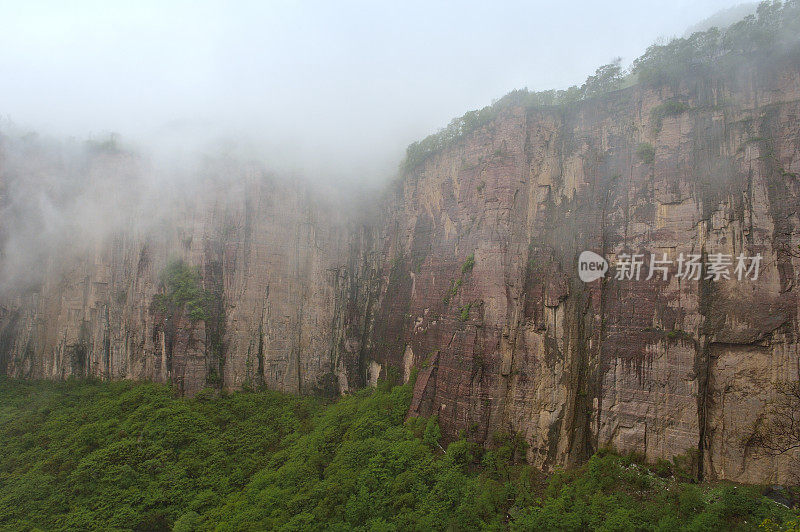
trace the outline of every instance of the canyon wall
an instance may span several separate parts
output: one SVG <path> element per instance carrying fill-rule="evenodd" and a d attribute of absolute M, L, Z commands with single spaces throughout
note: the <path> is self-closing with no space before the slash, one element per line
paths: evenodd
<path fill-rule="evenodd" d="M 748 444 L 775 396 L 775 383 L 798 380 L 797 308 L 798 212 L 800 187 L 800 79 L 796 65 L 784 64 L 754 69 L 734 79 L 699 79 L 656 89 L 634 86 L 558 112 L 507 108 L 497 120 L 433 157 L 405 180 L 387 227 L 388 284 L 382 293 L 382 318 L 371 352 L 385 365 L 420 368 L 411 413 L 437 414 L 444 433 L 452 438 L 461 431 L 481 442 L 502 436 L 521 433 L 529 444 L 528 461 L 544 467 L 584 461 L 591 452 L 604 447 L 643 453 L 650 460 L 683 455 L 697 462 L 702 476 L 747 481 L 788 481 L 792 457 L 759 457 Z M 726 254 L 764 257 L 758 280 L 686 280 L 656 276 L 646 281 L 650 255 Z M 577 255 L 586 249 L 614 259 L 619 253 L 642 253 L 646 258 L 641 280 L 616 280 L 613 269 L 604 279 L 585 284 L 577 278 Z"/>
<path fill-rule="evenodd" d="M 416 379 L 410 415 L 437 415 L 446 440 L 465 435 L 488 446 L 507 436 L 523 437 L 529 462 L 543 468 L 580 463 L 600 447 L 642 453 L 649 460 L 684 456 L 704 478 L 754 482 L 790 482 L 798 455 L 764 456 L 748 445 L 775 398 L 775 384 L 799 379 L 797 270 L 800 265 L 800 70 L 795 63 L 777 63 L 744 69 L 735 77 L 701 77 L 658 88 L 635 86 L 556 110 L 507 106 L 492 121 L 468 133 L 400 177 L 379 202 L 340 202 L 250 169 L 236 183 L 210 184 L 176 207 L 163 227 L 112 233 L 72 261 L 49 257 L 43 282 L 33 289 L 12 291 L 0 300 L 0 370 L 12 376 L 58 378 L 73 375 L 160 380 L 191 394 L 208 385 L 268 387 L 293 392 L 335 395 L 375 383 L 380 374 Z M 200 267 L 204 287 L 216 296 L 209 319 L 168 324 L 153 308 L 153 298 L 161 289 L 159 274 L 174 257 Z M 651 255 L 762 255 L 759 279 L 697 280 L 646 278 Z M 577 255 L 587 249 L 608 257 L 613 269 L 602 279 L 585 284 L 577 278 Z M 646 259 L 641 280 L 616 280 L 613 264 L 622 253 L 642 253 Z"/>
<path fill-rule="evenodd" d="M 43 265 L 44 281 L 33 289 L 9 290 L 0 304 L 0 343 L 3 370 L 9 375 L 31 378 L 63 378 L 70 375 L 109 378 L 150 379 L 174 384 L 182 393 L 192 394 L 208 385 L 232 388 L 263 385 L 286 392 L 337 394 L 341 391 L 365 386 L 365 373 L 360 363 L 365 311 L 376 273 L 367 252 L 374 229 L 359 225 L 347 217 L 348 204 L 324 201 L 306 188 L 274 179 L 253 166 L 231 170 L 231 179 L 208 181 L 192 188 L 184 199 L 170 201 L 167 216 L 142 228 L 132 219 L 129 230 L 112 232 L 89 244 L 81 254 L 51 254 Z M 191 320 L 187 312 L 169 318 L 154 309 L 154 296 L 164 289 L 161 276 L 168 264 L 179 259 L 199 269 L 204 288 L 214 297 L 207 320 Z M 88 176 L 136 172 L 137 160 L 128 154 L 114 153 L 89 154 Z"/>

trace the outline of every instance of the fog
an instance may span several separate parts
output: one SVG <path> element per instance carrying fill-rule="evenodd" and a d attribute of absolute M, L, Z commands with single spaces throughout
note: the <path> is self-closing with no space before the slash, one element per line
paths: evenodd
<path fill-rule="evenodd" d="M 87 257 L 111 236 L 170 228 L 183 201 L 210 184 L 214 198 L 241 185 L 241 177 L 253 170 L 322 191 L 373 194 L 395 176 L 407 146 L 444 126 L 455 116 L 484 106 L 515 88 L 556 89 L 582 83 L 599 66 L 619 56 L 626 66 L 655 40 L 670 38 L 736 3 L 724 0 L 672 0 L 668 1 L 451 3 L 414 1 L 379 5 L 369 2 L 18 2 L 0 0 L 0 293 L 37 285 L 48 268 L 68 268 L 69 261 Z"/>
<path fill-rule="evenodd" d="M 103 138 L 111 131 L 135 146 L 172 161 L 226 145 L 261 159 L 273 170 L 322 182 L 381 183 L 394 173 L 407 145 L 447 124 L 452 117 L 485 105 L 515 88 L 548 89 L 580 84 L 598 66 L 620 55 L 626 65 L 656 39 L 683 34 L 689 26 L 739 2 L 727 0 L 611 1 L 461 2 L 413 1 L 386 3 L 366 2 L 87 2 L 0 2 L 0 112 L 4 125 L 62 138 Z"/>

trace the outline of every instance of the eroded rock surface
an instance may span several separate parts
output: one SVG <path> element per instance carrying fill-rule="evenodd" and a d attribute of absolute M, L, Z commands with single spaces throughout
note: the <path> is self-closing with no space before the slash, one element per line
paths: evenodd
<path fill-rule="evenodd" d="M 579 463 L 602 446 L 642 453 L 650 460 L 683 455 L 696 462 L 704 477 L 750 482 L 788 482 L 794 456 L 757 457 L 747 445 L 774 396 L 776 382 L 798 380 L 797 248 L 800 243 L 800 77 L 796 65 L 773 65 L 741 74 L 736 80 L 700 79 L 658 89 L 635 86 L 559 110 L 509 109 L 406 174 L 373 211 L 355 201 L 347 206 L 252 171 L 234 185 L 210 185 L 182 204 L 160 230 L 114 232 L 73 261 L 51 257 L 42 285 L 6 294 L 0 302 L 0 370 L 13 376 L 57 378 L 78 375 L 167 381 L 190 394 L 211 383 L 232 388 L 263 385 L 279 390 L 333 395 L 368 385 L 391 370 L 406 379 L 417 372 L 411 415 L 438 415 L 446 439 L 465 434 L 488 445 L 503 434 L 521 434 L 529 444 L 527 459 L 542 468 Z M 204 287 L 215 294 L 217 303 L 208 320 L 193 322 L 184 316 L 169 334 L 151 303 L 159 288 L 159 272 L 176 256 L 201 268 Z M 646 279 L 650 253 L 763 256 L 758 281 Z M 647 259 L 641 281 L 606 279 L 584 284 L 577 278 L 576 259 L 586 249 L 613 259 L 623 253 L 643 253 Z M 657 112 L 666 102 L 679 102 L 669 114 Z"/>

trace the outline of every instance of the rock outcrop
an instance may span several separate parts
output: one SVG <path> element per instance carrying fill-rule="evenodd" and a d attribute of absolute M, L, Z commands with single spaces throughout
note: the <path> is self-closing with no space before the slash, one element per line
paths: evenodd
<path fill-rule="evenodd" d="M 753 482 L 789 482 L 797 455 L 769 457 L 754 452 L 748 443 L 763 421 L 778 382 L 797 381 L 799 373 L 797 275 L 800 258 L 800 68 L 779 62 L 740 72 L 738 78 L 698 78 L 659 88 L 635 86 L 560 109 L 505 108 L 489 123 L 474 130 L 403 175 L 374 210 L 354 201 L 349 207 L 252 170 L 234 184 L 210 184 L 174 209 L 168 224 L 145 231 L 114 231 L 74 260 L 49 259 L 44 280 L 37 288 L 13 291 L 0 299 L 0 371 L 14 376 L 57 378 L 73 375 L 161 380 L 190 393 L 212 383 L 230 388 L 262 385 L 285 391 L 333 395 L 373 384 L 381 373 L 416 378 L 410 415 L 437 415 L 445 438 L 461 434 L 488 445 L 507 435 L 520 435 L 528 442 L 527 461 L 544 468 L 578 463 L 603 446 L 643 454 L 650 460 L 683 456 L 706 478 Z M 215 298 L 208 320 L 179 319 L 167 343 L 164 321 L 152 307 L 162 269 L 175 256 L 200 267 L 204 286 Z M 697 280 L 647 275 L 651 255 L 762 255 L 758 279 Z M 587 249 L 610 259 L 613 269 L 601 280 L 583 284 L 577 277 L 576 260 Z M 616 280 L 612 263 L 625 253 L 645 255 L 641 280 Z"/>

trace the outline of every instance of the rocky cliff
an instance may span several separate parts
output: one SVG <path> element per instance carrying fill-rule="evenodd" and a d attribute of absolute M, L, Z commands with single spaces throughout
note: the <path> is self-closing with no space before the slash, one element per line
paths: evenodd
<path fill-rule="evenodd" d="M 384 295 L 384 344 L 373 349 L 381 361 L 397 367 L 421 367 L 412 410 L 425 414 L 438 413 L 444 432 L 452 437 L 462 430 L 479 440 L 491 440 L 498 433 L 522 433 L 529 444 L 528 459 L 543 466 L 579 461 L 601 446 L 642 452 L 650 459 L 693 453 L 706 477 L 754 481 L 786 479 L 790 458 L 756 458 L 746 444 L 763 416 L 776 382 L 798 380 L 796 280 L 798 232 L 798 125 L 800 78 L 791 64 L 753 70 L 735 80 L 698 79 L 672 88 L 622 90 L 557 113 L 509 108 L 498 120 L 429 160 L 406 180 L 388 227 L 387 255 L 393 258 Z M 585 285 L 576 278 L 576 257 L 585 249 L 613 258 L 620 253 L 664 254 L 760 254 L 765 258 L 758 281 L 682 281 L 677 278 L 621 281 L 611 278 Z"/>
<path fill-rule="evenodd" d="M 740 70 L 736 77 L 698 77 L 655 88 L 639 85 L 550 110 L 507 105 L 497 116 L 405 172 L 373 209 L 363 202 L 339 202 L 246 168 L 234 182 L 209 182 L 171 209 L 170 217 L 159 226 L 136 231 L 120 229 L 92 242 L 75 259 L 46 258 L 42 283 L 8 291 L 0 301 L 0 371 L 18 377 L 62 378 L 71 375 L 160 380 L 191 394 L 206 385 L 260 386 L 295 392 L 334 395 L 375 383 L 380 374 L 416 379 L 410 415 L 437 415 L 445 438 L 461 434 L 488 445 L 509 436 L 525 439 L 528 461 L 544 468 L 577 463 L 602 446 L 642 453 L 650 460 L 683 456 L 705 477 L 750 482 L 788 482 L 796 455 L 762 456 L 747 444 L 763 422 L 778 382 L 798 380 L 797 270 L 800 265 L 800 70 L 793 61 Z M 645 278 L 651 254 L 762 255 L 758 280 Z M 199 268 L 203 286 L 213 297 L 205 320 L 193 320 L 185 313 L 168 319 L 154 308 L 153 299 L 164 287 L 159 274 L 176 257 Z M 575 261 L 583 250 L 593 250 L 612 261 L 624 253 L 645 255 L 641 280 L 617 280 L 611 271 L 604 279 L 585 284 L 578 279 Z M 88 176 L 96 164 L 131 166 L 130 158 L 99 153 L 89 158 Z"/>
<path fill-rule="evenodd" d="M 342 390 L 363 387 L 367 377 L 361 361 L 365 308 L 369 306 L 371 285 L 377 287 L 370 253 L 373 228 L 358 225 L 346 202 L 329 202 L 301 186 L 274 179 L 256 167 L 240 166 L 226 170 L 227 179 L 207 179 L 187 189 L 187 196 L 168 200 L 169 213 L 148 225 L 130 219 L 128 228 L 98 235 L 87 246 L 80 234 L 73 236 L 82 253 L 49 254 L 41 266 L 44 280 L 35 286 L 7 290 L 0 305 L 2 368 L 9 375 L 37 378 L 63 378 L 70 375 L 158 380 L 171 383 L 188 395 L 208 385 L 232 388 L 263 385 L 288 392 L 337 394 Z M 191 320 L 186 310 L 170 317 L 154 309 L 154 296 L 164 290 L 162 274 L 169 263 L 179 259 L 199 269 L 203 286 L 212 298 L 205 320 Z M 85 170 L 91 184 L 111 176 L 136 174 L 141 163 L 125 152 L 89 152 Z M 45 169 L 57 173 L 62 167 Z"/>

